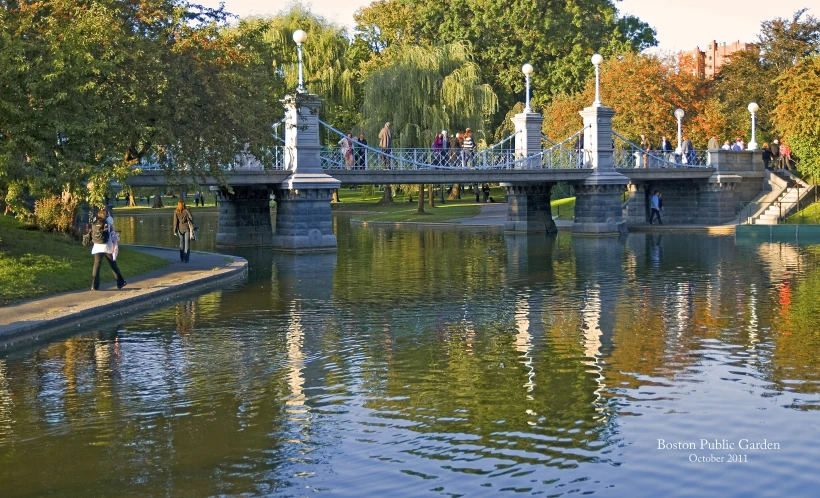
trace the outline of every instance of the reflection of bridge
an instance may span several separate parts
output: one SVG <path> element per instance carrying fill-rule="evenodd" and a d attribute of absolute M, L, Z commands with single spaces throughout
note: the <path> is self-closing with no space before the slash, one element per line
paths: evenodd
<path fill-rule="evenodd" d="M 541 136 L 541 115 L 527 111 L 512 118 L 516 133 L 485 150 L 380 149 L 352 142 L 351 154 L 343 156 L 338 148 L 321 147 L 319 139 L 321 125 L 342 137 L 346 135 L 319 120 L 317 96 L 299 92 L 284 99 L 286 111 L 284 145 L 274 151 L 275 163 L 265 166 L 247 155 L 225 170 L 222 178 L 186 178 L 184 171 L 146 170 L 128 180 L 131 186 L 146 187 L 191 182 L 222 186 L 218 243 L 228 245 L 270 245 L 291 250 L 335 249 L 330 204 L 333 190 L 342 184 L 454 184 L 499 183 L 506 187 L 508 210 L 506 230 L 517 232 L 554 232 L 549 195 L 556 182 L 572 183 L 576 196 L 574 232 L 592 234 L 616 234 L 626 231 L 626 222 L 644 222 L 648 217 L 649 192 L 662 190 L 666 222 L 716 224 L 734 220 L 740 201 L 750 201 L 763 189 L 765 173 L 759 153 L 710 150 L 707 155 L 669 156 L 642 150 L 610 129 L 614 111 L 597 103 L 581 112 L 585 128 L 557 144 Z M 272 193 L 277 203 L 276 219 L 271 222 L 269 204 Z M 622 195 L 628 189 L 629 201 L 624 205 Z"/>

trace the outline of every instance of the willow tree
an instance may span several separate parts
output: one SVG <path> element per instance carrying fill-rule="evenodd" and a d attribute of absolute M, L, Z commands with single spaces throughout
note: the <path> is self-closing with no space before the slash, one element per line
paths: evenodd
<path fill-rule="evenodd" d="M 477 141 L 489 136 L 490 120 L 497 109 L 497 98 L 492 88 L 481 80 L 481 73 L 466 44 L 455 43 L 436 47 L 415 45 L 396 46 L 386 49 L 365 71 L 363 88 L 362 127 L 366 136 L 371 137 L 373 143 L 378 143 L 375 139 L 385 122 L 391 122 L 394 131 L 393 147 L 429 147 L 438 131 L 445 129 L 455 131 L 471 128 Z M 390 187 L 386 186 L 383 201 L 388 202 Z M 423 198 L 423 190 L 418 193 Z"/>
<path fill-rule="evenodd" d="M 471 128 L 478 142 L 489 135 L 489 121 L 497 110 L 497 97 L 492 88 L 482 81 L 480 69 L 474 61 L 467 45 L 462 43 L 434 46 L 407 45 L 387 48 L 375 68 L 364 74 L 362 117 L 362 124 L 366 135 L 375 139 L 385 122 L 390 121 L 394 130 L 393 147 L 425 147 L 431 144 L 437 132 L 446 129 L 455 131 Z"/>

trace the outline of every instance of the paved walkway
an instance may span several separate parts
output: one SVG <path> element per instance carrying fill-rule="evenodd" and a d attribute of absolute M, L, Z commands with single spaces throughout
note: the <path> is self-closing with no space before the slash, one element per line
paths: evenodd
<path fill-rule="evenodd" d="M 223 286 L 246 279 L 247 273 L 247 261 L 242 258 L 211 253 L 192 252 L 189 264 L 179 263 L 179 250 L 137 246 L 129 247 L 167 259 L 172 262 L 164 268 L 139 276 L 125 276 L 128 284 L 119 291 L 114 282 L 100 286 L 100 291 L 80 290 L 30 300 L 0 308 L 0 347 L 6 347 L 12 344 L 39 339 L 55 332 L 66 330 L 71 326 L 76 328 L 124 313 L 156 306 L 158 302 L 167 301 L 188 294 L 199 292 L 211 287 Z M 90 288 L 92 260 L 89 256 L 88 264 Z M 101 271 L 111 271 L 104 262 Z"/>

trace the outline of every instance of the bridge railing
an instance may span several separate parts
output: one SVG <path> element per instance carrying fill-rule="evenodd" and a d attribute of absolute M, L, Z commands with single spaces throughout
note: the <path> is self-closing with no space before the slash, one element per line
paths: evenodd
<path fill-rule="evenodd" d="M 220 164 L 220 168 L 224 171 L 270 170 L 283 170 L 285 162 L 284 158 L 287 151 L 284 146 L 274 146 L 266 149 L 267 154 L 271 159 L 270 163 L 266 166 L 253 155 L 249 152 L 244 152 L 235 156 L 234 162 L 226 164 Z M 164 170 L 167 165 L 159 162 L 156 157 L 143 157 L 133 168 L 150 171 Z M 186 171 L 190 169 L 187 165 L 180 165 L 176 168 L 181 171 Z"/>
<path fill-rule="evenodd" d="M 709 167 L 708 160 L 708 150 L 692 150 L 688 153 L 679 155 L 672 152 L 665 152 L 657 150 L 645 150 L 616 132 L 613 132 L 613 158 L 617 168 L 666 168 L 689 167 Z"/>
<path fill-rule="evenodd" d="M 514 149 L 503 146 L 512 140 L 514 134 L 491 147 L 478 151 L 463 149 L 393 148 L 388 151 L 355 142 L 353 149 L 343 155 L 341 147 L 324 148 L 321 153 L 322 165 L 324 169 L 413 170 L 446 169 L 543 169 L 576 168 L 584 167 L 583 152 L 570 149 L 568 144 L 573 142 L 582 130 L 562 142 L 529 157 L 516 158 Z M 341 137 L 347 137 L 344 133 L 320 120 L 321 124 Z"/>

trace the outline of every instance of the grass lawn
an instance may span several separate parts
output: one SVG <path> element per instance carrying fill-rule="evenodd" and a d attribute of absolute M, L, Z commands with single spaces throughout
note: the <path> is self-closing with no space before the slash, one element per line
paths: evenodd
<path fill-rule="evenodd" d="M 66 291 L 91 288 L 91 271 L 93 260 L 89 248 L 84 247 L 79 243 L 59 235 L 24 229 L 14 217 L 0 216 L 0 306 L 30 298 L 50 295 Z M 168 264 L 168 260 L 126 248 L 120 248 L 118 263 L 125 279 L 164 267 Z M 103 262 L 101 269 L 101 283 L 113 281 L 114 277 L 107 263 Z"/>
<path fill-rule="evenodd" d="M 788 217 L 785 222 L 787 224 L 816 224 L 820 223 L 820 202 L 813 204 L 794 214 Z"/>
<path fill-rule="evenodd" d="M 569 197 L 567 198 L 551 201 L 551 211 L 554 220 L 574 220 L 574 214 L 575 204 L 576 200 L 575 197 Z"/>

